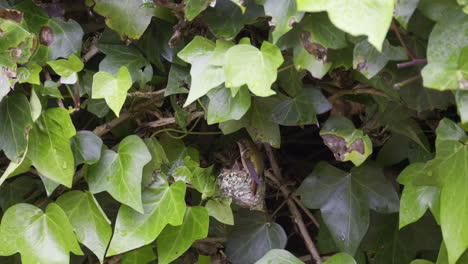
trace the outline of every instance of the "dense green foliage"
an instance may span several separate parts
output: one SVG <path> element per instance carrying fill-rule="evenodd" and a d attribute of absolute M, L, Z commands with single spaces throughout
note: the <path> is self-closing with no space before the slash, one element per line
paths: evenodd
<path fill-rule="evenodd" d="M 468 264 L 468 2 L 464 0 L 121 0 L 45 1 L 39 0 L 0 0 L 0 263 L 51 264 L 86 263 L 183 263 L 286 264 L 315 263 L 340 264 Z"/>

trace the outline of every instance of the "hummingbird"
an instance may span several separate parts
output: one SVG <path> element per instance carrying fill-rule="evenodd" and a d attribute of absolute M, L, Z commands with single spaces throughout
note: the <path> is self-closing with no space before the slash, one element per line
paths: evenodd
<path fill-rule="evenodd" d="M 244 169 L 248 171 L 253 180 L 251 186 L 252 194 L 255 195 L 257 190 L 257 186 L 262 184 L 262 178 L 264 167 L 263 158 L 260 152 L 253 141 L 249 139 L 241 139 L 236 142 L 239 148 L 241 160 L 243 165 Z"/>

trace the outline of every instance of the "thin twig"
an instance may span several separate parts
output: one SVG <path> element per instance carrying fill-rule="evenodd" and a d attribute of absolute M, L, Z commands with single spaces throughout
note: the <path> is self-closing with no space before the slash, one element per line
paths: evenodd
<path fill-rule="evenodd" d="M 413 59 L 413 60 L 406 62 L 397 64 L 397 68 L 403 68 L 412 66 L 416 65 L 423 64 L 427 63 L 427 59 Z"/>
<path fill-rule="evenodd" d="M 286 185 L 282 184 L 284 180 L 277 162 L 272 149 L 270 145 L 266 144 L 265 145 L 266 152 L 273 170 L 274 174 L 268 171 L 265 172 L 265 175 L 278 185 L 280 190 L 287 201 L 288 206 L 290 211 L 297 226 L 304 240 L 306 247 L 313 257 L 316 263 L 317 264 L 321 264 L 322 260 L 318 251 L 312 239 L 302 218 L 302 216 L 294 200 L 289 197 L 290 193 Z"/>
<path fill-rule="evenodd" d="M 334 88 L 327 86 L 322 86 L 322 88 L 333 94 L 328 98 L 329 102 L 333 104 L 338 98 L 344 95 L 367 94 L 368 94 L 380 96 L 388 98 L 388 95 L 381 91 L 371 88 L 348 89 L 340 89 Z"/>
<path fill-rule="evenodd" d="M 278 69 L 277 72 L 278 73 L 286 70 L 290 68 L 294 67 L 294 64 L 291 64 L 287 65 L 283 67 Z"/>
<path fill-rule="evenodd" d="M 406 80 L 402 81 L 398 83 L 396 83 L 392 86 L 394 87 L 392 88 L 399 89 L 404 86 L 418 80 L 422 78 L 422 75 L 420 74 L 417 75 L 412 77 Z"/>
<path fill-rule="evenodd" d="M 93 44 L 83 56 L 81 59 L 84 63 L 88 62 L 88 61 L 98 53 L 99 53 L 99 50 L 95 44 Z"/>
<path fill-rule="evenodd" d="M 402 37 L 399 31 L 399 29 L 397 25 L 394 20 L 392 20 L 391 27 L 392 30 L 394 31 L 402 46 L 405 50 L 408 56 L 413 60 L 417 59 L 414 55 L 410 50 L 405 42 Z"/>
<path fill-rule="evenodd" d="M 129 93 L 128 92 L 127 97 L 136 97 L 147 98 L 151 98 L 155 96 L 157 96 L 164 95 L 165 91 L 164 89 L 162 90 L 155 91 L 149 92 L 135 92 Z"/>
<path fill-rule="evenodd" d="M 171 124 L 175 124 L 176 122 L 175 118 L 173 117 L 167 117 L 169 118 L 165 118 L 150 122 L 144 123 L 143 126 L 155 128 L 155 127 L 159 127 Z M 204 112 L 193 112 L 189 117 L 188 122 L 187 124 L 191 123 L 195 119 L 204 115 Z"/>
<path fill-rule="evenodd" d="M 320 228 L 320 224 L 319 223 L 314 216 L 307 207 L 305 207 L 301 200 L 296 196 L 295 195 L 291 195 L 292 198 L 296 203 L 304 212 L 310 219 L 315 225 L 318 228 Z"/>

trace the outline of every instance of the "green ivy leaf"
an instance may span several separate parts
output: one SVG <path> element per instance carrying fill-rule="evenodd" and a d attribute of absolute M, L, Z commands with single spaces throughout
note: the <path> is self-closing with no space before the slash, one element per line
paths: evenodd
<path fill-rule="evenodd" d="M 204 168 L 203 168 L 198 167 L 193 170 L 192 175 L 190 182 L 194 188 L 202 194 L 202 199 L 204 200 L 215 195 L 217 188 L 216 178 L 214 176 L 212 172 L 213 168 L 212 167 Z"/>
<path fill-rule="evenodd" d="M 302 183 L 297 192 L 304 204 L 309 208 L 320 209 L 324 220 L 331 233 L 337 247 L 341 250 L 351 255 L 354 255 L 369 226 L 369 209 L 383 213 L 389 213 L 398 211 L 399 200 L 398 196 L 390 182 L 388 182 L 383 174 L 382 169 L 373 165 L 365 165 L 353 168 L 350 172 L 343 171 L 324 162 L 320 162 L 306 179 Z"/>
<path fill-rule="evenodd" d="M 229 120 L 238 120 L 243 117 L 250 107 L 251 103 L 251 97 L 249 92 L 246 86 L 242 86 L 239 91 L 235 96 L 232 97 L 231 90 L 221 86 L 221 87 L 212 90 L 207 94 L 210 100 L 208 105 L 207 120 L 207 124 L 213 124 L 223 122 Z"/>
<path fill-rule="evenodd" d="M 192 244 L 196 240 L 205 238 L 208 234 L 209 218 L 207 210 L 203 207 L 197 206 L 192 207 L 187 207 L 182 225 L 176 226 L 166 226 L 157 239 L 158 263 L 163 264 L 168 264 L 184 253 Z"/>
<path fill-rule="evenodd" d="M 144 190 L 142 195 L 144 210 L 143 214 L 137 212 L 128 206 L 122 205 L 119 210 L 115 226 L 114 234 L 107 254 L 109 256 L 119 254 L 150 243 L 156 238 L 167 224 L 175 225 L 181 225 L 186 207 L 184 198 L 185 196 L 186 186 L 184 182 L 179 181 L 169 185 L 165 175 L 160 173 L 152 184 Z"/>
<path fill-rule="evenodd" d="M 137 80 L 138 70 L 139 70 L 148 64 L 147 60 L 142 55 L 139 50 L 132 46 L 119 45 L 105 44 L 99 44 L 98 47 L 106 56 L 99 64 L 99 71 L 109 72 L 109 73 L 113 74 L 117 73 L 122 66 L 125 66 L 129 72 L 133 80 Z"/>
<path fill-rule="evenodd" d="M 299 91 L 297 95 L 294 98 L 286 100 L 275 106 L 271 114 L 270 119 L 274 122 L 286 126 L 302 125 L 317 124 L 316 114 L 321 114 L 330 110 L 332 106 L 324 96 L 319 89 L 310 88 L 306 88 Z"/>
<path fill-rule="evenodd" d="M 427 208 L 431 208 L 431 210 L 438 210 L 439 203 L 440 189 L 434 186 L 417 186 L 408 184 L 410 185 L 405 185 L 401 198 L 400 202 L 399 227 L 400 229 L 407 225 L 412 223 L 416 221 L 422 217 L 426 213 Z"/>
<path fill-rule="evenodd" d="M 339 253 L 334 255 L 325 261 L 324 264 L 357 264 L 357 263 L 353 258 L 353 257 L 345 253 Z"/>
<path fill-rule="evenodd" d="M 29 171 L 30 168 L 32 164 L 30 160 L 26 157 L 27 151 L 27 147 L 25 153 L 18 161 L 11 161 L 8 166 L 5 170 L 0 178 L 0 186 L 4 183 L 6 179 L 13 177 L 26 172 Z"/>
<path fill-rule="evenodd" d="M 156 170 L 161 168 L 162 163 L 167 163 L 168 161 L 166 154 L 163 148 L 156 138 L 152 137 L 153 138 L 149 138 L 145 139 L 145 143 L 150 153 L 152 158 L 150 162 L 146 164 L 144 168 L 143 169 L 143 178 L 142 182 L 143 186 L 148 186 L 153 180 L 153 172 Z"/>
<path fill-rule="evenodd" d="M 186 18 L 190 21 L 194 19 L 196 17 L 204 10 L 205 10 L 211 1 L 212 0 L 185 0 L 186 5 L 185 6 L 185 14 Z"/>
<path fill-rule="evenodd" d="M 269 251 L 273 249 L 282 249 L 286 246 L 287 238 L 286 233 L 280 225 L 269 220 L 267 215 L 258 211 L 253 211 L 242 209 L 235 216 L 235 221 L 236 225 L 231 229 L 228 235 L 228 240 L 225 245 L 226 249 L 225 253 L 231 263 L 254 263 L 260 259 Z"/>
<path fill-rule="evenodd" d="M 49 108 L 39 117 L 30 133 L 28 156 L 34 166 L 40 174 L 56 182 L 64 185 L 70 188 L 72 186 L 72 182 L 75 169 L 73 153 L 70 144 L 70 140 L 76 133 L 75 128 L 67 111 L 62 108 Z"/>
<path fill-rule="evenodd" d="M 231 207 L 232 198 L 214 198 L 216 199 L 211 199 L 205 204 L 205 208 L 207 209 L 209 215 L 213 217 L 219 221 L 220 222 L 229 225 L 234 225 L 234 218 Z"/>
<path fill-rule="evenodd" d="M 4 214 L 1 222 L 0 231 L 0 255 L 11 255 L 18 252 L 21 253 L 21 259 L 23 264 L 33 264 L 37 263 L 44 264 L 58 264 L 69 263 L 69 252 L 81 255 L 83 254 L 73 232 L 73 230 L 67 217 L 61 208 L 55 202 L 48 205 L 45 213 L 40 209 L 32 205 L 26 204 L 18 204 L 11 207 Z"/>
<path fill-rule="evenodd" d="M 128 252 L 124 254 L 123 255 L 120 262 L 122 264 L 146 264 L 156 259 L 156 256 L 153 250 L 152 246 L 145 246 L 138 249 Z"/>
<path fill-rule="evenodd" d="M 458 112 L 462 123 L 468 123 L 468 91 L 458 90 L 457 90 L 455 94 L 455 99 L 457 107 Z"/>
<path fill-rule="evenodd" d="M 80 25 L 75 21 L 71 19 L 65 21 L 59 18 L 53 18 L 49 20 L 48 25 L 50 27 L 53 40 L 49 46 L 48 44 L 49 62 L 61 57 L 64 58 L 68 58 L 72 54 L 79 56 L 81 51 L 82 41 L 84 33 Z"/>
<path fill-rule="evenodd" d="M 93 87 L 92 98 L 97 99 L 104 98 L 109 106 L 115 114 L 117 116 L 119 116 L 120 111 L 125 101 L 127 95 L 127 91 L 131 88 L 132 84 L 132 79 L 129 72 L 125 66 L 122 66 L 118 71 L 115 78 L 111 73 L 105 72 L 100 72 L 96 73 L 93 77 Z"/>
<path fill-rule="evenodd" d="M 250 91 L 256 95 L 266 97 L 276 93 L 271 88 L 272 83 L 276 80 L 277 74 L 277 69 L 283 62 L 283 58 L 280 49 L 275 45 L 268 42 L 263 42 L 260 50 L 253 46 L 244 44 L 240 44 L 232 47 L 226 52 L 224 66 L 224 70 L 226 77 L 226 87 L 231 88 L 240 87 L 245 84 L 249 87 Z"/>
<path fill-rule="evenodd" d="M 335 26 L 348 33 L 354 36 L 363 35 L 367 35 L 369 41 L 377 50 L 381 51 L 384 40 L 392 20 L 394 4 L 394 0 L 385 0 L 377 2 L 370 0 L 352 0 L 345 3 L 339 0 L 321 0 L 317 1 L 313 0 L 297 0 L 298 10 L 312 12 L 327 11 L 331 21 Z"/>
<path fill-rule="evenodd" d="M 61 83 L 72 84 L 76 83 L 77 79 L 78 79 L 77 72 L 79 72 L 83 69 L 84 65 L 82 61 L 76 55 L 72 54 L 69 58 L 68 60 L 62 59 L 54 61 L 51 61 L 47 62 L 56 73 L 62 77 L 61 79 Z"/>
<path fill-rule="evenodd" d="M 414 260 L 409 264 L 435 264 L 432 262 L 427 260 L 417 259 L 418 260 Z"/>
<path fill-rule="evenodd" d="M 40 80 L 39 75 L 43 68 L 33 61 L 31 61 L 24 67 L 19 67 L 17 71 L 17 74 L 19 79 L 19 83 L 26 83 L 37 84 L 37 85 L 41 84 Z"/>
<path fill-rule="evenodd" d="M 3 66 L 8 66 L 9 68 L 16 69 L 15 63 L 20 63 L 22 64 L 27 62 L 34 52 L 36 47 L 36 36 L 28 31 L 20 24 L 13 20 L 8 20 L 0 19 L 0 29 L 2 32 L 0 47 L 0 53 L 3 58 L 1 60 Z M 7 57 L 10 61 L 8 62 L 4 61 Z"/>
<path fill-rule="evenodd" d="M 141 197 L 141 184 L 143 167 L 152 159 L 151 155 L 143 141 L 138 136 L 132 135 L 123 139 L 118 146 L 118 153 L 111 150 L 105 150 L 101 156 L 99 162 L 88 167 L 86 175 L 86 179 L 89 185 L 89 188 L 92 193 L 98 193 L 106 190 L 113 197 L 120 202 L 127 205 L 137 211 L 143 214 L 143 209 Z"/>
<path fill-rule="evenodd" d="M 26 176 L 21 176 L 14 180 L 6 183 L 0 187 L 0 207 L 3 212 L 6 212 L 8 208 L 16 204 L 26 202 L 27 199 L 35 199 L 44 193 L 42 192 L 31 193 L 34 191 L 41 188 L 41 183 L 39 180 Z"/>
<path fill-rule="evenodd" d="M 106 18 L 106 25 L 110 28 L 118 32 L 121 38 L 139 39 L 149 25 L 154 14 L 154 9 L 142 6 L 145 1 L 141 0 L 124 0 L 120 1 L 106 0 L 95 0 L 93 8 L 96 12 Z"/>
<path fill-rule="evenodd" d="M 297 9 L 295 0 L 282 0 L 278 1 L 274 0 L 265 0 L 263 4 L 265 10 L 265 14 L 272 17 L 270 24 L 274 26 L 274 29 L 272 33 L 272 42 L 275 43 L 283 35 L 287 32 L 292 29 L 292 24 L 300 22 L 303 16 L 304 16 L 304 12 L 298 12 Z"/>
<path fill-rule="evenodd" d="M 58 87 L 59 85 L 56 83 L 50 80 L 46 80 L 43 85 L 33 85 L 33 89 L 35 90 L 36 94 L 39 94 L 43 96 L 50 96 L 56 98 L 63 99 L 63 97 Z"/>
<path fill-rule="evenodd" d="M 0 103 L 0 147 L 8 158 L 13 161 L 17 161 L 20 155 L 24 155 L 27 147 L 29 130 L 32 128 L 33 124 L 30 105 L 25 95 L 18 93 L 5 97 Z"/>
<path fill-rule="evenodd" d="M 261 258 L 261 259 L 254 263 L 257 264 L 270 264 L 274 263 L 291 264 L 305 264 L 301 260 L 295 257 L 294 255 L 287 251 L 282 249 L 273 249 L 269 251 Z"/>
<path fill-rule="evenodd" d="M 209 63 L 216 45 L 211 41 L 205 38 L 197 36 L 182 50 L 178 54 L 179 57 L 192 65 L 190 72 L 191 76 L 191 82 L 189 94 L 184 106 L 185 107 L 193 102 L 224 82 L 225 78 L 223 68 L 219 66 L 210 65 Z"/>
<path fill-rule="evenodd" d="M 328 49 L 340 49 L 345 48 L 348 44 L 346 38 L 346 34 L 342 31 L 333 25 L 326 13 L 314 13 L 306 15 L 299 25 L 299 27 L 302 31 L 306 31 L 310 33 L 310 37 L 305 36 L 303 37 L 312 43 L 318 44 Z"/>
<path fill-rule="evenodd" d="M 401 0 L 397 2 L 396 1 L 394 15 L 395 19 L 400 23 L 398 24 L 402 25 L 406 30 L 408 26 L 408 23 L 414 12 L 419 2 L 419 0 Z"/>
<path fill-rule="evenodd" d="M 64 194 L 59 197 L 56 202 L 63 210 L 67 216 L 77 236 L 78 241 L 91 250 L 98 258 L 102 263 L 109 242 L 112 235 L 111 222 L 104 213 L 92 194 L 90 192 L 72 191 Z"/>
<path fill-rule="evenodd" d="M 188 93 L 188 86 L 191 82 L 190 72 L 187 67 L 183 67 L 172 63 L 169 73 L 168 77 L 168 81 L 166 89 L 164 96 L 169 96 L 175 94 L 179 94 Z"/>
<path fill-rule="evenodd" d="M 366 78 L 370 79 L 382 70 L 389 60 L 406 60 L 407 56 L 405 50 L 401 47 L 396 47 L 389 44 L 388 40 L 385 40 L 383 44 L 382 52 L 377 51 L 367 40 L 363 40 L 355 45 L 353 55 L 353 68 L 361 72 Z"/>
<path fill-rule="evenodd" d="M 468 15 L 456 9 L 456 11 L 444 13 L 445 18 L 438 21 L 431 33 L 429 39 L 427 51 L 427 57 L 428 63 L 423 69 L 421 73 L 423 77 L 423 82 L 425 87 L 441 90 L 454 89 L 466 89 L 468 78 L 468 40 L 466 36 L 468 33 Z"/>
<path fill-rule="evenodd" d="M 372 143 L 368 135 L 364 135 L 363 131 L 355 128 L 353 123 L 348 119 L 342 116 L 331 116 L 326 122 L 321 129 L 320 134 L 325 144 L 333 153 L 336 159 L 340 161 L 351 161 L 356 166 L 361 165 L 373 151 L 372 147 Z"/>
<path fill-rule="evenodd" d="M 93 164 L 99 161 L 101 154 L 102 145 L 103 145 L 102 139 L 90 131 L 83 131 L 85 130 L 77 132 L 75 136 L 71 138 L 71 147 L 74 155 L 75 161 L 75 165 L 84 164 Z"/>

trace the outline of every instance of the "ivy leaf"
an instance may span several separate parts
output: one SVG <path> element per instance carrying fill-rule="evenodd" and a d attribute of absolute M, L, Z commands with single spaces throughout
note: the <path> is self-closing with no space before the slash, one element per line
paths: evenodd
<path fill-rule="evenodd" d="M 230 207 L 232 200 L 232 198 L 217 198 L 209 200 L 206 204 L 205 207 L 207 210 L 208 214 L 216 219 L 220 222 L 229 225 L 234 225 L 234 218 L 231 207 Z"/>
<path fill-rule="evenodd" d="M 357 264 L 353 257 L 345 253 L 339 253 L 334 255 L 325 261 L 324 264 Z"/>
<path fill-rule="evenodd" d="M 33 124 L 30 105 L 25 95 L 18 93 L 5 97 L 0 103 L 0 148 L 10 160 L 15 161 L 25 152 L 27 147 L 29 130 L 32 128 Z"/>
<path fill-rule="evenodd" d="M 18 204 L 11 207 L 4 214 L 1 222 L 0 231 L 0 255 L 11 255 L 17 252 L 21 253 L 21 259 L 23 264 L 43 263 L 58 264 L 69 263 L 69 252 L 82 255 L 83 254 L 73 232 L 73 230 L 67 217 L 61 208 L 55 202 L 48 205 L 45 214 L 41 209 L 29 204 Z"/>
<path fill-rule="evenodd" d="M 0 102 L 2 101 L 5 96 L 9 93 L 11 84 L 10 85 L 10 81 L 7 75 L 3 71 L 0 71 Z"/>
<path fill-rule="evenodd" d="M 244 127 L 246 128 L 249 134 L 254 141 L 267 143 L 274 147 L 279 148 L 281 143 L 279 125 L 269 120 L 271 113 L 273 107 L 282 100 L 277 97 L 270 97 L 266 98 L 252 97 L 251 109 L 239 120 L 231 120 L 220 123 L 219 126 L 225 135 L 235 132 Z"/>
<path fill-rule="evenodd" d="M 406 60 L 407 58 L 406 53 L 402 47 L 396 47 L 389 44 L 388 40 L 385 40 L 383 44 L 382 52 L 377 51 L 367 40 L 363 40 L 355 45 L 353 55 L 353 68 L 361 72 L 366 78 L 370 79 L 382 70 L 389 60 Z"/>
<path fill-rule="evenodd" d="M 156 256 L 153 250 L 152 246 L 145 246 L 138 249 L 128 252 L 124 254 L 123 255 L 120 262 L 122 264 L 146 264 L 156 259 Z"/>
<path fill-rule="evenodd" d="M 228 40 L 232 39 L 241 31 L 245 24 L 251 24 L 255 22 L 258 17 L 264 16 L 264 9 L 251 0 L 243 2 L 245 11 L 244 13 L 238 6 L 240 5 L 234 2 L 242 2 L 239 0 L 217 0 L 214 7 L 209 7 L 204 13 L 203 19 L 216 37 Z"/>
<path fill-rule="evenodd" d="M 47 25 L 49 18 L 46 12 L 32 1 L 23 1 L 15 5 L 13 9 L 23 12 L 24 18 L 22 22 L 26 25 L 29 31 L 39 35 L 41 27 Z"/>
<path fill-rule="evenodd" d="M 188 68 L 180 66 L 176 64 L 172 64 L 169 73 L 168 77 L 168 81 L 166 89 L 164 96 L 169 96 L 175 94 L 179 94 L 188 93 L 188 85 L 191 83 L 190 72 Z"/>
<path fill-rule="evenodd" d="M 282 227 L 278 224 L 270 221 L 266 215 L 258 211 L 243 210 L 238 211 L 235 217 L 235 221 L 236 225 L 231 229 L 228 235 L 228 240 L 225 245 L 227 247 L 225 252 L 230 262 L 238 264 L 242 263 L 249 264 L 253 263 L 260 259 L 269 251 L 273 249 L 282 249 L 286 246 L 287 238 L 286 234 Z"/>
<path fill-rule="evenodd" d="M 110 221 L 104 213 L 92 194 L 90 192 L 72 191 L 64 194 L 59 197 L 56 202 L 63 210 L 67 216 L 77 236 L 78 241 L 90 249 L 98 258 L 102 263 L 109 242 L 111 238 L 112 232 Z"/>
<path fill-rule="evenodd" d="M 344 48 L 348 45 L 346 39 L 346 34 L 342 31 L 336 27 L 332 23 L 328 17 L 325 13 L 313 13 L 306 15 L 299 25 L 299 29 L 304 33 L 304 31 L 308 32 L 310 35 L 309 37 L 307 33 L 303 37 L 311 43 L 320 45 L 327 49 L 340 49 Z"/>
<path fill-rule="evenodd" d="M 44 192 L 36 192 L 34 195 L 32 192 L 41 188 L 41 184 L 39 180 L 26 176 L 21 176 L 14 180 L 6 183 L 0 187 L 0 207 L 3 212 L 6 212 L 8 208 L 14 205 L 19 203 L 26 202 L 26 199 L 34 199 L 40 197 Z"/>
<path fill-rule="evenodd" d="M 30 133 L 28 156 L 34 166 L 40 174 L 56 182 L 64 185 L 70 188 L 72 186 L 72 182 L 75 169 L 73 153 L 70 144 L 70 139 L 77 133 L 68 112 L 62 108 L 49 108 L 39 117 Z"/>
<path fill-rule="evenodd" d="M 132 84 L 132 80 L 129 72 L 125 66 L 122 66 L 118 71 L 116 77 L 110 73 L 101 71 L 97 73 L 93 76 L 93 87 L 92 98 L 97 99 L 104 98 L 109 106 L 115 114 L 117 116 L 119 116 L 120 111 L 125 101 L 127 95 L 127 91 L 131 88 Z"/>
<path fill-rule="evenodd" d="M 75 21 L 71 19 L 65 21 L 59 18 L 53 18 L 49 20 L 48 27 L 50 28 L 52 36 L 52 42 L 48 45 L 49 49 L 49 60 L 51 61 L 55 60 L 60 57 L 64 58 L 68 58 L 71 54 L 80 55 L 82 43 L 84 32 L 80 25 Z"/>
<path fill-rule="evenodd" d="M 273 249 L 269 251 L 268 251 L 261 259 L 254 263 L 257 264 L 269 264 L 273 263 L 292 264 L 305 264 L 301 260 L 295 257 L 294 255 L 287 251 L 282 249 Z"/>
<path fill-rule="evenodd" d="M 56 73 L 62 77 L 61 79 L 61 83 L 72 84 L 76 83 L 78 78 L 77 74 L 76 73 L 81 71 L 84 66 L 83 62 L 76 56 L 77 55 L 71 54 L 68 60 L 63 59 L 54 61 L 51 61 L 47 62 Z"/>
<path fill-rule="evenodd" d="M 93 164 L 99 161 L 101 154 L 102 145 L 103 145 L 102 139 L 90 131 L 79 131 L 75 136 L 71 138 L 71 147 L 74 155 L 75 161 L 75 165 L 84 164 Z"/>
<path fill-rule="evenodd" d="M 330 0 L 332 1 L 322 0 L 317 1 L 311 0 L 297 0 L 298 10 L 303 11 L 314 12 L 327 11 L 331 21 L 335 26 L 348 33 L 354 36 L 363 35 L 367 35 L 369 41 L 377 50 L 382 51 L 382 45 L 392 20 L 394 4 L 394 0 L 387 0 L 376 2 L 372 0 L 354 0 L 344 3 L 339 0 Z"/>
<path fill-rule="evenodd" d="M 106 18 L 106 25 L 110 28 L 118 32 L 121 38 L 139 39 L 150 23 L 154 12 L 152 8 L 143 7 L 145 1 L 141 0 L 124 0 L 120 1 L 106 0 L 95 0 L 93 8 L 97 13 Z"/>
<path fill-rule="evenodd" d="M 434 186 L 417 186 L 409 184 L 410 185 L 405 185 L 401 198 L 400 202 L 399 227 L 400 229 L 407 225 L 412 223 L 416 221 L 422 217 L 426 213 L 427 208 L 431 208 L 431 210 L 435 210 L 438 212 L 440 189 Z M 438 217 L 436 215 L 436 220 Z"/>
<path fill-rule="evenodd" d="M 271 88 L 272 83 L 276 80 L 277 74 L 277 69 L 283 62 L 283 58 L 280 49 L 275 45 L 265 41 L 262 45 L 260 50 L 253 46 L 244 44 L 237 45 L 230 48 L 226 53 L 225 57 L 224 70 L 226 77 L 226 87 L 231 88 L 240 87 L 245 84 L 249 87 L 250 91 L 256 95 L 266 97 L 276 93 Z"/>
<path fill-rule="evenodd" d="M 143 213 L 143 209 L 141 197 L 141 183 L 143 167 L 151 160 L 151 155 L 143 141 L 138 136 L 132 135 L 123 139 L 118 146 L 118 153 L 111 150 L 105 150 L 102 155 L 98 163 L 89 166 L 87 170 L 86 177 L 91 193 L 98 193 L 106 190 L 110 194 L 118 201 L 131 207 L 138 212 Z"/>
<path fill-rule="evenodd" d="M 364 165 L 353 168 L 350 172 L 346 172 L 332 166 L 324 162 L 320 162 L 306 179 L 302 183 L 297 192 L 304 204 L 309 208 L 320 209 L 324 220 L 331 233 L 337 247 L 341 250 L 351 255 L 354 255 L 369 226 L 369 209 L 383 213 L 389 213 L 398 211 L 399 199 L 391 183 L 387 181 L 383 173 L 382 169 L 372 165 Z"/>
<path fill-rule="evenodd" d="M 150 153 L 152 158 L 151 161 L 146 164 L 143 169 L 143 178 L 142 182 L 143 186 L 146 186 L 150 184 L 153 180 L 153 172 L 158 169 L 161 168 L 161 164 L 164 163 L 168 162 L 165 151 L 164 150 L 160 143 L 158 142 L 156 138 L 152 137 L 153 138 L 149 138 L 145 139 L 145 143 Z"/>
<path fill-rule="evenodd" d="M 25 66 L 27 67 L 20 67 L 18 68 L 17 73 L 19 79 L 19 83 L 26 83 L 37 84 L 37 85 L 41 84 L 40 80 L 39 75 L 42 70 L 42 66 L 41 68 L 36 62 L 32 61 Z"/>
<path fill-rule="evenodd" d="M 207 210 L 203 207 L 197 206 L 192 207 L 187 207 L 182 225 L 176 226 L 166 226 L 157 239 L 158 248 L 157 246 L 158 254 L 158 263 L 163 264 L 168 264 L 184 253 L 192 244 L 196 240 L 205 238 L 208 234 L 209 218 Z"/>
<path fill-rule="evenodd" d="M 424 185 L 437 185 L 441 188 L 440 195 L 440 220 L 443 237 L 448 249 L 449 263 L 454 264 L 468 247 L 468 213 L 467 215 L 468 208 L 466 204 L 458 202 L 460 198 L 465 194 L 465 188 L 468 188 L 465 180 L 468 179 L 468 145 L 466 145 L 468 138 L 465 132 L 452 121 L 448 119 L 442 119 L 436 131 L 437 136 L 436 141 L 436 155 L 434 159 L 426 163 L 423 170 L 414 170 L 413 174 L 408 173 L 408 177 L 411 176 L 411 180 L 405 177 L 401 179 L 407 184 Z"/>
<path fill-rule="evenodd" d="M 184 182 L 178 181 L 169 186 L 166 176 L 160 173 L 152 184 L 144 190 L 142 196 L 144 209 L 144 213 L 139 213 L 127 206 L 122 205 L 119 210 L 115 226 L 114 234 L 108 250 L 107 256 L 116 255 L 142 246 L 151 243 L 160 233 L 167 224 L 175 225 L 181 225 L 183 220 L 186 205 L 184 200 L 185 196 L 186 186 Z"/>
<path fill-rule="evenodd" d="M 457 109 L 462 123 L 468 123 L 468 91 L 458 90 L 457 90 L 455 94 L 455 98 L 457 106 Z"/>
<path fill-rule="evenodd" d="M 137 80 L 138 70 L 147 65 L 148 63 L 144 56 L 143 57 L 139 50 L 132 46 L 119 45 L 105 44 L 99 44 L 98 46 L 99 50 L 106 54 L 105 58 L 99 63 L 99 71 L 104 71 L 113 74 L 117 73 L 122 66 L 125 66 L 129 72 L 133 80 Z"/>
<path fill-rule="evenodd" d="M 185 8 L 185 14 L 186 18 L 190 21 L 194 19 L 197 16 L 204 10 L 205 10 L 211 1 L 212 0 L 185 0 L 186 3 Z"/>
<path fill-rule="evenodd" d="M 263 4 L 265 10 L 265 14 L 272 17 L 270 24 L 275 27 L 272 33 L 272 42 L 275 43 L 283 35 L 287 32 L 292 29 L 292 24 L 300 22 L 303 16 L 304 16 L 304 12 L 298 12 L 297 9 L 295 0 L 283 0 L 279 1 L 271 0 L 266 0 Z"/>
<path fill-rule="evenodd" d="M 219 66 L 210 65 L 209 62 L 215 48 L 215 44 L 211 41 L 205 38 L 197 36 L 177 55 L 183 60 L 191 64 L 191 68 L 190 72 L 191 76 L 191 82 L 189 94 L 184 106 L 185 107 L 204 95 L 212 89 L 223 83 L 225 79 L 223 68 Z"/>
<path fill-rule="evenodd" d="M 217 188 L 216 178 L 213 175 L 212 171 L 213 167 L 203 168 L 198 167 L 193 170 L 191 180 L 190 178 L 190 183 L 192 184 L 194 188 L 202 194 L 202 199 L 204 200 L 215 195 Z"/>
<path fill-rule="evenodd" d="M 401 0 L 395 3 L 395 13 L 394 15 L 395 19 L 400 23 L 398 24 L 402 25 L 406 30 L 408 26 L 408 23 L 416 8 L 418 6 L 419 0 Z"/>
<path fill-rule="evenodd" d="M 221 86 L 221 87 L 212 90 L 207 94 L 210 100 L 208 105 L 207 120 L 207 124 L 213 124 L 218 123 L 229 120 L 238 120 L 242 118 L 250 107 L 251 103 L 251 97 L 249 92 L 246 86 L 242 86 L 237 94 L 233 97 L 231 93 L 231 90 Z"/>
<path fill-rule="evenodd" d="M 337 161 L 351 161 L 356 166 L 361 165 L 373 151 L 372 147 L 372 143 L 369 137 L 363 134 L 363 131 L 355 128 L 353 123 L 347 118 L 340 116 L 332 116 L 326 122 L 320 132 L 320 134 L 325 144 L 333 153 Z"/>
<path fill-rule="evenodd" d="M 467 15 L 457 9 L 456 11 L 444 13 L 444 18 L 438 21 L 431 33 L 429 39 L 427 51 L 427 57 L 428 63 L 423 69 L 421 73 L 423 77 L 423 82 L 425 87 L 441 90 L 454 89 L 466 89 L 468 77 L 468 40 L 466 36 L 468 33 L 468 22 Z"/>
<path fill-rule="evenodd" d="M 3 173 L 3 174 L 0 178 L 0 186 L 4 183 L 6 179 L 13 177 L 26 172 L 29 171 L 30 168 L 32 164 L 30 160 L 26 157 L 27 151 L 27 147 L 25 153 L 18 161 L 11 161 L 8 166 Z"/>
<path fill-rule="evenodd" d="M 27 62 L 34 52 L 36 47 L 36 36 L 25 29 L 23 25 L 13 20 L 6 20 L 2 19 L 0 23 L 0 28 L 3 32 L 1 37 L 2 41 L 0 45 L 0 51 L 2 59 L 2 65 L 14 70 L 16 69 L 15 63 L 23 64 Z M 15 14 L 12 15 L 14 18 Z M 7 13 L 10 11 L 6 11 Z"/>
<path fill-rule="evenodd" d="M 321 114 L 331 110 L 331 105 L 323 95 L 319 89 L 310 88 L 306 88 L 299 91 L 298 93 L 294 98 L 286 100 L 275 106 L 271 114 L 270 119 L 276 123 L 286 126 L 303 125 L 316 124 L 317 122 L 316 114 Z"/>

